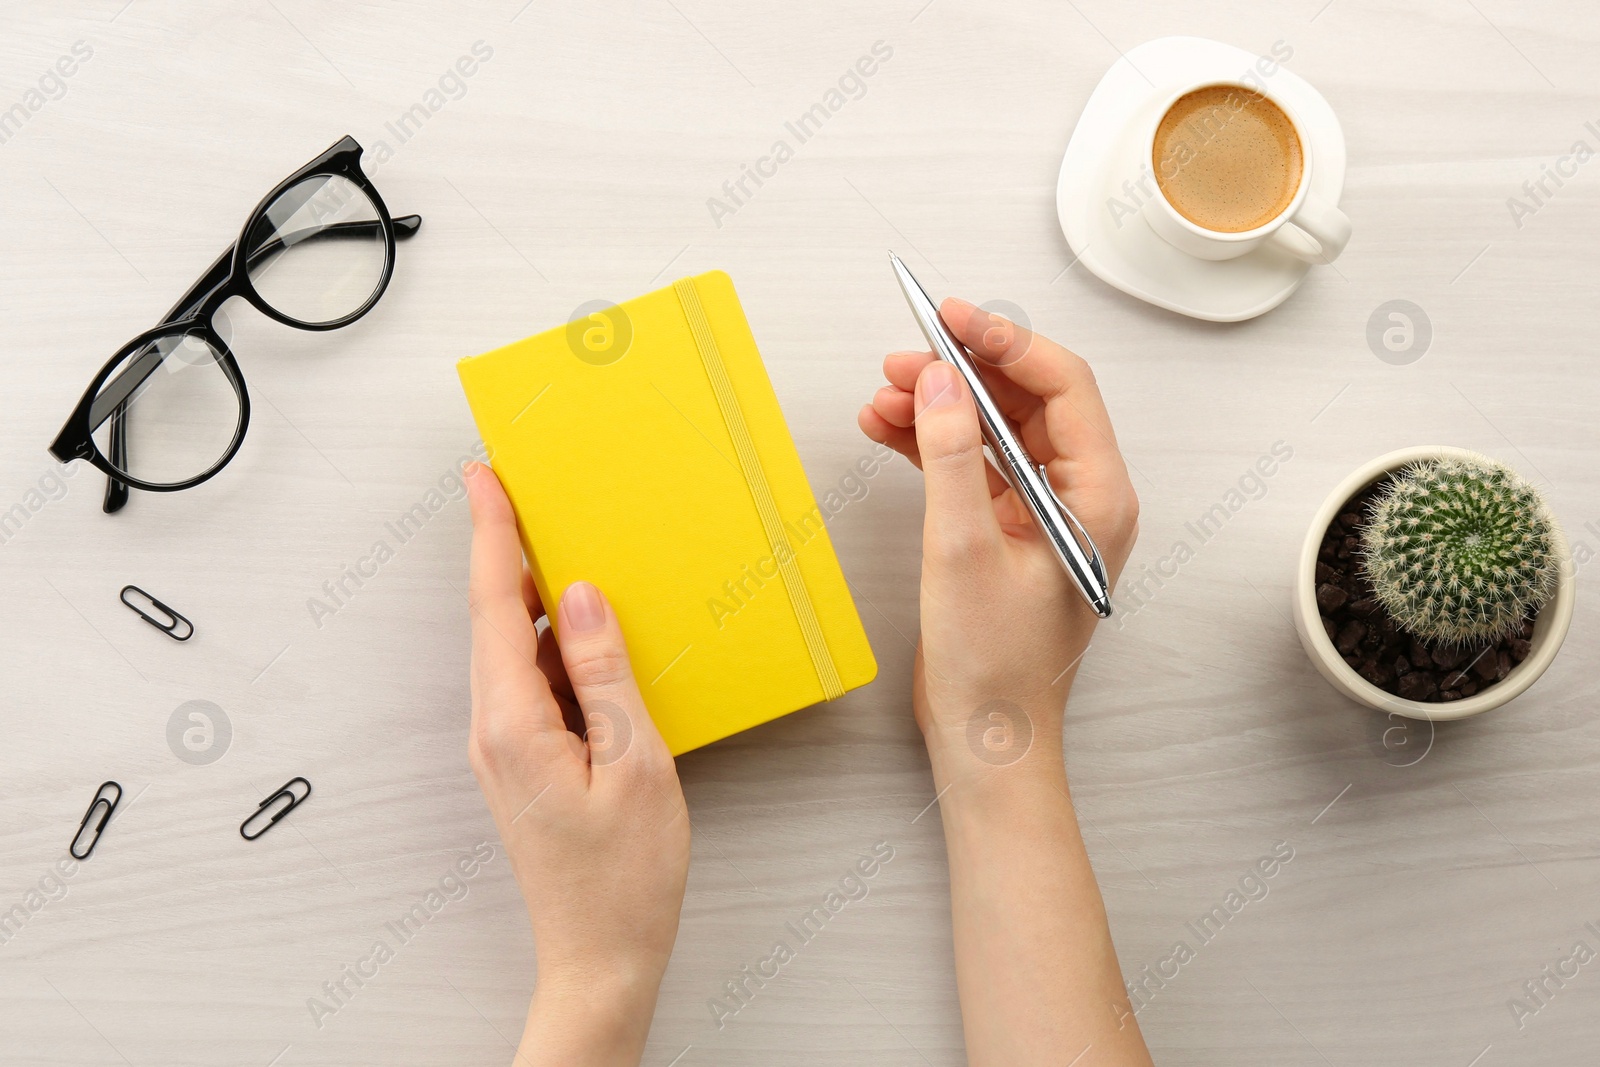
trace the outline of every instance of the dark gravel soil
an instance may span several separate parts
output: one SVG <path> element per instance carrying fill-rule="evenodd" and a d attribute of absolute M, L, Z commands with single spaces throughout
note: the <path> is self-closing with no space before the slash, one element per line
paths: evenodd
<path fill-rule="evenodd" d="M 1498 682 L 1529 655 L 1534 622 L 1526 619 L 1520 631 L 1493 643 L 1457 647 L 1431 647 L 1401 630 L 1375 598 L 1359 561 L 1359 528 L 1367 522 L 1373 499 L 1384 486 L 1382 482 L 1352 499 L 1326 530 L 1315 569 L 1316 600 L 1327 635 L 1345 661 L 1372 685 L 1404 699 L 1425 702 L 1447 702 L 1474 695 Z"/>

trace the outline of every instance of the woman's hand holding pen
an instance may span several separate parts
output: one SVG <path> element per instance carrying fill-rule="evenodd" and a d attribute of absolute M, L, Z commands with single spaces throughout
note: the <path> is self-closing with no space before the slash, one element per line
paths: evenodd
<path fill-rule="evenodd" d="M 925 471 L 926 497 L 921 595 L 922 631 L 914 693 L 915 710 L 936 765 L 952 750 L 969 750 L 968 729 L 998 708 L 1003 716 L 1027 716 L 1008 725 L 1025 730 L 1059 766 L 1061 711 L 1080 659 L 1098 622 L 1040 534 L 1024 504 L 985 457 L 977 412 L 956 369 L 925 352 L 894 352 L 883 362 L 887 383 L 860 412 L 859 424 L 869 438 L 892 446 Z M 1090 365 L 1058 344 L 958 299 L 947 299 L 939 312 L 952 333 L 978 358 L 974 361 L 1003 412 L 1018 426 L 1024 446 L 1046 468 L 1053 487 L 1098 543 L 1112 584 L 1126 562 L 1136 536 L 1138 503 Z"/>

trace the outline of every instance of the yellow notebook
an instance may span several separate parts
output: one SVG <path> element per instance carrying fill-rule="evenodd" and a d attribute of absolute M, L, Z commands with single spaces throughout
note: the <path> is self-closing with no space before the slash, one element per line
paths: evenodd
<path fill-rule="evenodd" d="M 722 272 L 708 272 L 458 364 L 459 375 L 491 460 L 510 497 L 539 594 L 552 610 L 572 581 L 589 580 L 605 591 L 619 617 L 646 704 L 674 756 L 866 684 L 876 673 L 875 660 L 731 280 Z"/>

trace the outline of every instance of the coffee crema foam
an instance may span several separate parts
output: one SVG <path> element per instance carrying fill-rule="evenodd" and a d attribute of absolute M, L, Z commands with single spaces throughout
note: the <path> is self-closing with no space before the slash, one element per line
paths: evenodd
<path fill-rule="evenodd" d="M 1158 125 L 1152 148 L 1152 163 L 1161 192 L 1180 215 L 1204 229 L 1229 233 L 1249 231 L 1273 221 L 1287 209 L 1301 185 L 1304 163 L 1301 141 L 1290 118 L 1269 98 L 1239 85 L 1211 85 L 1189 92 L 1173 103 Z"/>

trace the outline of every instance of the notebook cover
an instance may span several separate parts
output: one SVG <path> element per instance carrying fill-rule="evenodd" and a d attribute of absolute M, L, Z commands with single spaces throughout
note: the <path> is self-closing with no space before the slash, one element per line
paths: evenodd
<path fill-rule="evenodd" d="M 805 707 L 872 681 L 877 665 L 730 277 L 715 270 L 628 301 L 616 312 L 562 326 L 458 363 L 458 373 L 493 465 L 509 496 L 539 594 L 552 610 L 571 581 L 588 580 L 604 590 L 618 615 L 645 702 L 674 756 Z M 753 459 L 772 506 L 763 522 L 760 488 L 744 475 Z M 724 372 L 720 405 L 717 376 L 702 351 L 708 347 Z M 809 611 L 790 594 L 797 576 Z M 783 533 L 768 536 L 775 517 Z"/>

